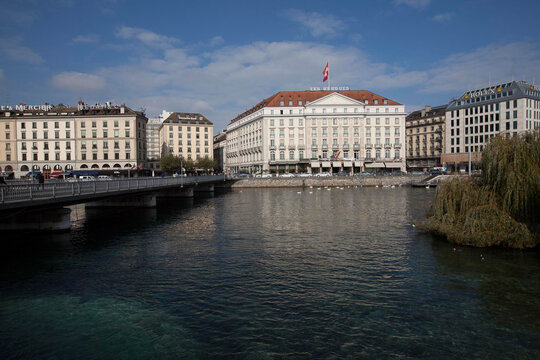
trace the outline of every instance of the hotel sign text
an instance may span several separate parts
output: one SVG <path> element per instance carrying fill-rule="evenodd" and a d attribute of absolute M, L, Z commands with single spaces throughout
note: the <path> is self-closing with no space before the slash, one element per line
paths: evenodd
<path fill-rule="evenodd" d="M 38 110 L 47 111 L 51 110 L 53 107 L 52 105 L 28 105 L 20 104 L 22 105 L 17 105 L 13 107 L 9 105 L 0 105 L 0 111 L 14 111 L 12 110 L 19 111 Z"/>

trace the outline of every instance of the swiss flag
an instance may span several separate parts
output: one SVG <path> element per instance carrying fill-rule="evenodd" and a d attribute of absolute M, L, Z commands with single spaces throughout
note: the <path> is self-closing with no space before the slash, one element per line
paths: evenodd
<path fill-rule="evenodd" d="M 329 64 L 328 61 L 323 71 L 323 82 L 326 82 L 328 80 L 329 72 Z"/>

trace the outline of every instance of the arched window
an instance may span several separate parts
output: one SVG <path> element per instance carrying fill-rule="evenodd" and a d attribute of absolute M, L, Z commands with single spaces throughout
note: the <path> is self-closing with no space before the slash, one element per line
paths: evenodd
<path fill-rule="evenodd" d="M 43 168 L 44 171 L 50 171 L 51 169 L 49 165 L 44 165 Z"/>
<path fill-rule="evenodd" d="M 20 170 L 23 171 L 29 171 L 29 169 L 27 165 L 22 165 Z"/>
<path fill-rule="evenodd" d="M 83 164 L 79 167 L 82 169 L 87 169 L 88 167 L 88 165 L 84 164 Z"/>
<path fill-rule="evenodd" d="M 93 169 L 99 169 L 99 165 L 95 164 L 94 164 L 90 167 Z"/>
<path fill-rule="evenodd" d="M 270 160 L 275 160 L 275 151 L 271 151 L 270 156 Z"/>
<path fill-rule="evenodd" d="M 11 172 L 13 171 L 13 167 L 11 165 L 7 165 L 5 168 L 6 173 L 7 172 Z"/>
<path fill-rule="evenodd" d="M 381 151 L 380 150 L 376 150 L 376 159 L 380 159 L 381 155 Z"/>
<path fill-rule="evenodd" d="M 125 168 L 131 168 L 132 166 L 132 165 L 128 163 L 129 164 L 125 164 L 124 167 Z"/>
<path fill-rule="evenodd" d="M 59 171 L 57 170 L 61 171 L 62 170 L 62 166 L 60 165 L 55 165 L 54 168 L 55 171 Z"/>
<path fill-rule="evenodd" d="M 33 165 L 33 171 L 40 171 L 40 169 L 39 165 Z"/>
<path fill-rule="evenodd" d="M 66 165 L 65 168 L 66 171 L 70 171 L 73 170 L 73 166 L 71 165 Z"/>
<path fill-rule="evenodd" d="M 117 168 L 121 168 L 121 165 L 119 164 L 114 164 L 114 166 L 112 167 Z"/>
<path fill-rule="evenodd" d="M 390 150 L 385 150 L 385 158 L 388 158 L 386 159 L 390 158 Z"/>
<path fill-rule="evenodd" d="M 400 157 L 400 151 L 399 150 L 395 150 L 395 159 L 399 159 Z"/>
<path fill-rule="evenodd" d="M 101 167 L 105 169 L 106 168 L 110 168 L 110 165 L 106 164 L 105 164 Z"/>
<path fill-rule="evenodd" d="M 280 160 L 284 160 L 285 158 L 285 152 L 284 151 L 280 151 Z"/>
<path fill-rule="evenodd" d="M 289 154 L 289 158 L 290 160 L 294 160 L 294 151 L 290 151 Z"/>
<path fill-rule="evenodd" d="M 366 150 L 366 158 L 371 158 L 371 150 L 367 149 L 369 150 Z"/>

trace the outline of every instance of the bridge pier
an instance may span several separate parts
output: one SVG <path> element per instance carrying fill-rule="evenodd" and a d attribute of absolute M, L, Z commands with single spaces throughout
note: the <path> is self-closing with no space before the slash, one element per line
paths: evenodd
<path fill-rule="evenodd" d="M 70 215 L 72 210 L 68 208 L 56 208 L 54 209 L 46 209 L 26 211 L 21 213 L 11 214 L 4 214 L 0 219 L 0 231 L 42 231 L 46 232 L 69 231 L 71 226 Z"/>
<path fill-rule="evenodd" d="M 123 207 L 156 208 L 156 195 L 142 195 L 134 196 L 130 195 L 128 196 L 124 196 L 105 199 L 93 202 L 89 202 L 84 205 L 87 207 L 93 208 L 114 207 Z"/>
<path fill-rule="evenodd" d="M 192 187 L 182 187 L 184 188 L 179 188 L 167 189 L 160 191 L 157 195 L 157 197 L 162 198 L 192 198 L 194 195 L 194 188 Z"/>

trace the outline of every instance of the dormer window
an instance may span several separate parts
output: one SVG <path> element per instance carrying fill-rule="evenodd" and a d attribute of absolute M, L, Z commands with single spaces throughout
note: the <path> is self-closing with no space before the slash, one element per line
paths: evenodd
<path fill-rule="evenodd" d="M 366 99 L 364 102 L 365 104 L 369 104 L 369 100 Z"/>
<path fill-rule="evenodd" d="M 280 106 L 284 106 L 284 101 L 280 101 Z"/>
<path fill-rule="evenodd" d="M 302 101 L 300 99 L 298 102 L 299 107 L 300 106 L 302 105 Z"/>
<path fill-rule="evenodd" d="M 378 104 L 378 100 L 374 100 L 374 104 Z"/>
<path fill-rule="evenodd" d="M 289 106 L 292 106 L 293 105 L 293 101 L 291 100 L 289 100 Z"/>
<path fill-rule="evenodd" d="M 383 100 L 383 104 L 388 104 L 388 102 L 385 98 L 385 100 Z"/>

